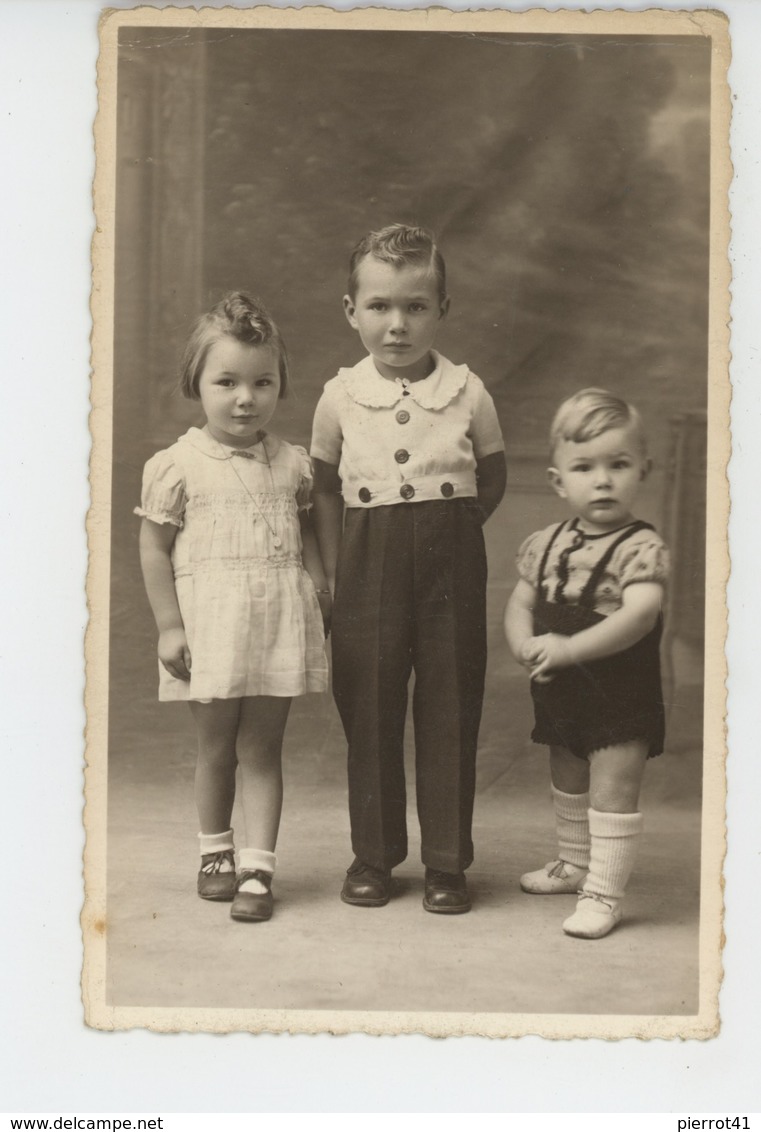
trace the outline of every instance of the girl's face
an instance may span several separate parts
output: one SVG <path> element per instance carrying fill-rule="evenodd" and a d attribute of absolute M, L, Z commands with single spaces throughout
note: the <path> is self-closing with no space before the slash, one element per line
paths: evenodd
<path fill-rule="evenodd" d="M 548 470 L 550 482 L 559 496 L 567 501 L 588 534 L 604 533 L 624 525 L 632 519 L 631 508 L 641 484 L 649 470 L 649 462 L 642 453 L 640 440 L 635 430 L 630 427 L 609 430 L 589 441 L 577 442 L 569 440 L 561 440 L 555 451 L 555 465 Z"/>
<path fill-rule="evenodd" d="M 357 292 L 354 299 L 347 295 L 343 299 L 344 309 L 350 325 L 359 332 L 363 344 L 373 357 L 378 371 L 389 380 L 404 376 L 413 381 L 426 377 L 432 368 L 430 353 L 440 321 L 448 309 L 449 299 L 440 300 L 435 274 L 429 269 L 410 265 L 399 268 L 368 255 L 360 264 L 357 275 Z"/>
<path fill-rule="evenodd" d="M 280 388 L 279 361 L 277 351 L 268 346 L 246 344 L 228 335 L 219 339 L 210 347 L 198 385 L 199 397 L 207 419 L 209 432 L 220 443 L 233 447 L 247 447 L 256 442 L 258 432 L 266 428 L 276 409 Z"/>

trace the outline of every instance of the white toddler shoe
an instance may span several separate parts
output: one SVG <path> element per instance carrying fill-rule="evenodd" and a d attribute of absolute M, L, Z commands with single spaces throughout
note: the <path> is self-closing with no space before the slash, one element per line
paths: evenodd
<path fill-rule="evenodd" d="M 579 892 L 587 875 L 587 869 L 576 866 L 562 860 L 558 859 L 548 863 L 541 869 L 524 874 L 520 879 L 520 886 L 523 891 L 530 894 L 571 894 Z"/>
<path fill-rule="evenodd" d="M 611 932 L 622 919 L 621 899 L 607 898 L 581 892 L 575 912 L 562 925 L 564 933 L 580 938 L 591 939 L 602 938 Z"/>

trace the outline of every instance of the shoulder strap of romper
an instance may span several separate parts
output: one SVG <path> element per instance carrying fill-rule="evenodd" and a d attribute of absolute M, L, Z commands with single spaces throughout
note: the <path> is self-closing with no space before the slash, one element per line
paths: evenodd
<path fill-rule="evenodd" d="M 537 591 L 541 592 L 541 589 L 549 556 L 552 548 L 561 532 L 565 528 L 569 525 L 570 521 L 563 521 L 555 529 L 547 543 L 544 553 L 540 562 L 537 578 Z"/>
<path fill-rule="evenodd" d="M 605 570 L 618 547 L 636 533 L 644 529 L 654 530 L 653 524 L 638 520 L 625 529 L 609 546 L 595 566 L 590 575 L 579 598 L 579 604 L 593 604 L 594 595 Z"/>

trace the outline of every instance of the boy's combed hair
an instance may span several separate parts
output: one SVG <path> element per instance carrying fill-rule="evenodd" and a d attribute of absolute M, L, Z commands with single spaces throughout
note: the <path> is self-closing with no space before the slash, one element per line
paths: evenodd
<path fill-rule="evenodd" d="M 352 299 L 356 298 L 359 266 L 366 257 L 370 256 L 398 268 L 411 265 L 428 267 L 435 277 L 440 301 L 447 298 L 445 262 L 436 244 L 433 234 L 425 228 L 400 224 L 393 224 L 376 231 L 370 232 L 363 237 L 353 250 L 350 261 L 350 269 L 347 290 Z"/>
<path fill-rule="evenodd" d="M 643 456 L 646 455 L 646 439 L 640 414 L 634 406 L 604 389 L 591 387 L 582 390 L 563 402 L 559 408 L 553 420 L 550 435 L 550 459 L 554 458 L 558 444 L 564 440 L 579 443 L 591 440 L 611 429 L 632 427 L 635 431 Z"/>
<path fill-rule="evenodd" d="M 277 325 L 261 303 L 242 292 L 231 292 L 197 320 L 184 352 L 180 372 L 180 388 L 186 398 L 199 400 L 199 383 L 209 350 L 214 343 L 227 336 L 245 344 L 256 346 L 269 346 L 277 352 L 280 378 L 279 398 L 285 397 L 289 388 L 289 373 L 286 347 Z"/>

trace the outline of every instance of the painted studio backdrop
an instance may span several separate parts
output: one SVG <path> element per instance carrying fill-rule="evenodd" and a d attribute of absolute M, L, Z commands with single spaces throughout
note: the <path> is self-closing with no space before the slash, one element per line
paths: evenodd
<path fill-rule="evenodd" d="M 121 29 L 118 88 L 111 686 L 109 717 L 109 878 L 108 1001 L 121 1005 L 689 1014 L 697 1008 L 708 263 L 710 39 L 569 37 L 351 31 Z M 285 792 L 276 917 L 253 931 L 230 923 L 195 898 L 194 735 L 186 705 L 156 703 L 155 630 L 139 574 L 136 517 L 143 462 L 202 418 L 176 390 L 178 358 L 194 318 L 230 288 L 246 289 L 264 299 L 289 344 L 295 393 L 277 411 L 272 430 L 308 447 L 313 409 L 325 381 L 364 352 L 341 312 L 349 251 L 364 231 L 398 220 L 432 227 L 446 258 L 452 306 L 436 347 L 480 376 L 494 396 L 506 441 L 510 485 L 504 503 L 488 524 L 490 647 L 475 819 L 474 912 L 468 917 L 425 917 L 420 908 L 421 873 L 412 814 L 410 858 L 399 871 L 402 898 L 370 916 L 337 900 L 349 847 L 342 732 L 329 695 L 295 701 L 284 748 Z M 553 854 L 545 752 L 529 743 L 531 714 L 527 682 L 502 640 L 501 608 L 516 579 L 514 553 L 525 535 L 565 514 L 545 484 L 548 424 L 559 399 L 588 384 L 606 386 L 637 403 L 644 416 L 655 466 L 640 509 L 671 545 L 674 565 L 664 650 L 669 719 L 668 750 L 646 773 L 648 832 L 632 887 L 630 924 L 610 938 L 591 972 L 580 966 L 572 979 L 547 978 L 547 971 L 574 962 L 576 943 L 559 933 L 559 914 L 520 894 L 516 878 Z"/>

